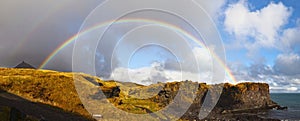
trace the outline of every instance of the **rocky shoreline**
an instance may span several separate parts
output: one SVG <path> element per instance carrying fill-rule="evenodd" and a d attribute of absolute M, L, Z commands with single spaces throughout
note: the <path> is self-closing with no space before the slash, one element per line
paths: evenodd
<path fill-rule="evenodd" d="M 269 85 L 265 83 L 253 83 L 249 82 L 241 83 L 235 85 L 227 83 L 224 84 L 208 85 L 204 83 L 199 83 L 188 81 L 184 81 L 182 82 L 175 82 L 163 84 L 164 86 L 157 95 L 151 98 L 152 101 L 157 103 L 163 106 L 167 106 L 173 101 L 175 97 L 178 93 L 179 87 L 183 85 L 190 85 L 190 87 L 196 87 L 192 85 L 199 85 L 196 93 L 196 97 L 193 101 L 192 104 L 186 112 L 181 118 L 183 120 L 202 121 L 210 120 L 214 120 L 218 121 L 221 120 L 230 121 L 234 120 L 251 121 L 255 120 L 260 121 L 276 121 L 280 119 L 272 119 L 260 116 L 258 114 L 264 113 L 269 110 L 284 110 L 288 107 L 282 107 L 275 102 L 271 100 L 269 90 Z M 213 109 L 208 116 L 203 119 L 199 119 L 199 114 L 205 99 L 205 98 L 209 98 L 210 101 L 217 100 L 217 102 Z M 116 89 L 119 91 L 115 91 L 115 87 L 110 90 L 106 90 L 105 92 L 108 98 L 117 98 L 122 89 Z M 147 90 L 154 90 L 158 88 L 160 84 L 154 84 L 147 87 Z M 143 89 L 136 90 L 131 90 L 133 94 L 138 95 L 142 95 Z M 221 88 L 222 90 L 220 97 L 215 96 L 218 91 L 215 91 Z M 182 91 L 186 94 L 185 95 L 181 95 L 184 100 L 186 95 L 190 95 L 190 92 L 186 92 Z M 180 105 L 174 108 L 174 110 L 179 110 L 181 109 Z"/>
<path fill-rule="evenodd" d="M 285 110 L 288 108 L 286 107 L 282 107 L 275 102 L 271 100 L 269 92 L 269 85 L 264 83 L 240 83 L 236 85 L 228 84 L 230 83 L 225 83 L 223 89 L 222 93 L 218 101 L 218 102 L 212 111 L 206 118 L 202 119 L 203 121 L 208 120 L 213 120 L 220 121 L 218 120 L 235 121 L 241 120 L 244 121 L 279 121 L 279 119 L 273 119 L 259 116 L 259 114 L 267 112 L 269 110 Z M 193 120 L 201 120 L 192 115 L 187 115 L 182 119 Z M 194 111 L 199 110 L 198 108 L 190 107 L 190 111 Z M 196 104 L 199 103 L 203 103 L 201 102 L 195 102 Z M 203 98 L 205 97 L 201 97 L 199 98 Z"/>

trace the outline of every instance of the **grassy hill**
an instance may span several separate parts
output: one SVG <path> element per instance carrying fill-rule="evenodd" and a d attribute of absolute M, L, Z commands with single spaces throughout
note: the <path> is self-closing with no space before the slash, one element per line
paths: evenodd
<path fill-rule="evenodd" d="M 51 105 L 62 109 L 68 112 L 76 113 L 84 116 L 89 117 L 88 112 L 84 109 L 82 104 L 76 92 L 73 82 L 73 73 L 68 73 L 58 72 L 46 70 L 21 69 L 2 68 L 0 70 L 0 89 L 15 94 L 33 102 L 38 102 Z"/>
<path fill-rule="evenodd" d="M 197 119 L 200 109 L 206 97 L 211 101 L 217 101 L 216 106 L 211 114 L 217 114 L 229 112 L 242 112 L 253 108 L 258 109 L 267 109 L 278 105 L 270 100 L 269 92 L 269 88 L 267 84 L 255 83 L 243 83 L 235 85 L 227 84 L 207 85 L 204 83 L 200 83 L 188 81 L 164 83 L 153 84 L 148 86 L 145 86 L 127 82 L 104 81 L 96 77 L 81 73 L 61 72 L 46 70 L 22 69 L 0 68 L 0 89 L 21 97 L 31 102 L 44 104 L 58 108 L 63 111 L 84 116 L 86 119 L 93 120 L 93 119 L 90 113 L 99 112 L 103 116 L 101 120 L 146 120 L 171 120 L 177 117 L 172 114 L 180 115 L 182 120 L 188 120 Z M 172 112 L 163 113 L 159 111 L 166 109 L 172 109 Z M 223 92 L 219 98 L 215 96 L 221 93 L 216 90 L 223 90 Z M 183 110 L 188 110 L 182 114 L 178 113 Z M 150 114 L 148 115 L 133 115 L 135 114 Z M 105 97 L 101 96 L 102 92 L 104 93 Z M 82 104 L 89 105 L 88 107 L 83 107 L 85 106 Z M 122 110 L 117 112 L 116 108 Z M 89 113 L 85 108 L 92 112 Z M 186 104 L 192 104 L 190 107 Z M 207 92 L 211 89 L 211 93 Z M 79 95 L 82 97 L 80 101 Z"/>
<path fill-rule="evenodd" d="M 142 114 L 148 113 L 148 111 L 154 112 L 159 110 L 164 107 L 159 106 L 156 102 L 154 102 L 149 99 L 137 99 L 133 97 L 138 95 L 131 94 L 133 98 L 127 95 L 133 90 L 136 90 L 140 88 L 144 88 L 145 86 L 140 85 L 132 83 L 122 83 L 111 81 L 103 81 L 96 77 L 85 74 L 79 73 L 60 72 L 48 70 L 21 69 L 7 68 L 0 68 L 0 89 L 19 96 L 31 101 L 46 104 L 60 108 L 65 111 L 74 113 L 79 114 L 87 118 L 92 120 L 91 115 L 85 110 L 83 105 L 76 91 L 74 84 L 74 77 L 80 81 L 78 82 L 87 85 L 86 90 L 91 92 L 88 94 L 95 94 L 99 93 L 99 88 L 104 92 L 109 101 L 113 104 L 118 108 L 131 113 Z M 106 100 L 105 98 L 99 99 L 99 97 L 91 95 L 87 96 L 93 98 L 96 100 Z M 117 95 L 112 95 L 114 89 L 119 89 L 123 91 L 117 93 Z M 110 117 L 112 110 L 107 114 L 103 114 L 107 117 Z M 107 106 L 102 106 L 98 108 L 105 110 Z M 122 99 L 122 104 L 119 103 Z M 99 85 L 103 85 L 99 87 Z"/>

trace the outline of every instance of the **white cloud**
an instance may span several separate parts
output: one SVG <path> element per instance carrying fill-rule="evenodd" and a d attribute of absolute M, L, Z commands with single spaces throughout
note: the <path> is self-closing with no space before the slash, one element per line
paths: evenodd
<path fill-rule="evenodd" d="M 114 69 L 110 78 L 115 80 L 128 82 L 132 82 L 140 84 L 147 85 L 154 83 L 160 82 L 164 82 L 168 81 L 169 78 L 166 77 L 165 72 L 165 71 L 158 70 L 156 66 L 156 68 L 152 66 L 153 67 L 146 67 L 135 69 L 122 68 L 122 67 Z"/>
<path fill-rule="evenodd" d="M 287 93 L 294 92 L 298 92 L 298 88 L 300 87 L 286 86 L 270 86 L 271 93 L 272 92 L 283 92 Z"/>
<path fill-rule="evenodd" d="M 268 66 L 262 63 L 260 64 L 256 64 L 248 66 L 242 64 L 237 66 L 230 66 L 231 70 L 233 71 L 233 75 L 234 75 L 238 82 L 257 82 L 268 83 L 270 87 L 271 92 L 299 92 L 300 86 L 300 73 L 296 74 L 294 71 L 288 70 L 290 69 L 294 70 L 298 69 L 298 71 L 300 67 L 295 67 L 298 65 L 292 64 L 286 64 L 289 63 L 297 63 L 294 61 L 298 59 L 296 58 L 299 58 L 299 55 L 293 54 L 288 54 L 284 55 L 281 55 L 281 57 L 279 57 L 282 61 L 285 65 L 281 65 L 281 71 L 284 71 L 282 72 L 276 71 L 277 67 L 273 66 L 274 67 Z"/>
<path fill-rule="evenodd" d="M 216 18 L 219 14 L 219 11 L 223 5 L 224 5 L 226 1 L 224 0 L 212 0 L 214 1 L 208 0 L 193 0 L 198 3 L 200 3 L 198 4 L 202 6 L 200 7 L 204 7 L 203 8 L 212 18 Z"/>
<path fill-rule="evenodd" d="M 243 81 L 258 82 L 264 82 L 269 84 L 272 92 L 299 92 L 300 84 L 300 69 L 300 55 L 293 52 L 300 44 L 300 39 L 298 39 L 300 32 L 300 28 L 299 19 L 296 26 L 287 29 L 283 28 L 288 22 L 292 12 L 292 8 L 287 7 L 283 4 L 281 2 L 277 3 L 272 2 L 265 6 L 260 9 L 256 10 L 250 9 L 249 5 L 246 0 L 241 0 L 238 2 L 230 5 L 225 9 L 224 16 L 224 25 L 225 29 L 234 39 L 230 43 L 228 47 L 236 49 L 245 48 L 249 51 L 248 56 L 253 57 L 254 60 L 257 59 L 257 53 L 259 53 L 261 48 L 270 48 L 281 49 L 285 53 L 277 55 L 274 65 L 268 66 L 263 63 L 266 61 L 256 61 L 257 64 L 247 66 L 243 64 L 235 67 L 231 67 L 234 75 L 239 82 Z"/>
<path fill-rule="evenodd" d="M 192 50 L 193 54 L 189 54 L 193 57 L 194 55 L 197 60 L 199 67 L 200 71 L 209 71 L 211 69 L 212 65 L 212 58 L 209 53 L 207 49 L 203 48 L 199 48 L 197 47 Z"/>
<path fill-rule="evenodd" d="M 296 85 L 300 85 L 300 79 L 298 78 L 294 79 L 292 79 L 292 82 Z"/>
<path fill-rule="evenodd" d="M 295 46 L 296 47 L 300 45 L 300 41 L 299 37 L 300 33 L 300 25 L 297 26 L 297 27 L 285 29 L 283 32 L 281 39 L 281 43 L 280 44 L 282 43 L 282 45 L 278 45 L 278 47 L 282 49 L 283 51 L 287 51 L 289 52 L 293 50 Z"/>
<path fill-rule="evenodd" d="M 290 75 L 300 74 L 300 56 L 296 54 L 292 53 L 288 54 L 281 54 L 277 56 L 274 67 L 277 72 L 285 74 Z"/>
<path fill-rule="evenodd" d="M 250 10 L 249 7 L 245 1 L 241 0 L 241 1 L 231 5 L 227 8 L 225 12 L 225 16 L 224 25 L 226 29 L 230 34 L 235 35 L 237 40 L 248 38 L 253 38 L 255 42 L 249 41 L 248 42 L 251 47 L 247 49 L 252 49 L 260 46 L 265 47 L 274 47 L 275 42 L 277 37 L 279 36 L 278 34 L 282 26 L 286 24 L 289 17 L 291 13 L 291 9 L 285 6 L 280 2 L 278 4 L 271 2 L 270 4 L 263 8 L 259 10 L 253 11 Z"/>
<path fill-rule="evenodd" d="M 290 87 L 285 89 L 288 91 L 297 91 L 299 89 L 296 87 Z"/>
<path fill-rule="evenodd" d="M 179 50 L 183 53 L 185 53 L 186 54 L 179 60 L 183 60 L 182 58 L 185 58 L 183 59 L 188 61 L 185 61 L 177 62 L 177 60 L 170 59 L 168 60 L 164 63 L 165 67 L 165 69 L 173 70 L 177 70 L 177 71 L 182 69 L 185 71 L 187 71 L 196 72 L 192 70 L 196 70 L 195 67 L 196 63 L 193 63 L 193 61 L 189 61 L 196 59 L 198 65 L 199 71 L 207 71 L 211 70 L 212 66 L 212 57 L 209 52 L 208 49 L 204 48 L 196 47 L 191 50 L 192 51 L 188 50 L 183 50 L 185 49 Z M 191 52 L 193 53 L 189 54 L 187 54 Z M 187 69 L 189 70 L 186 70 Z"/>
<path fill-rule="evenodd" d="M 112 72 L 112 76 L 109 78 L 120 81 L 132 82 L 144 85 L 148 85 L 153 84 L 159 82 L 171 82 L 176 81 L 191 80 L 197 82 L 203 82 L 210 83 L 211 81 L 211 76 L 210 72 L 206 72 L 196 73 L 179 71 L 171 70 L 159 70 L 155 68 L 151 67 L 146 67 L 142 68 L 136 69 L 120 68 L 117 68 Z"/>
<path fill-rule="evenodd" d="M 172 62 L 173 61 L 168 61 L 165 63 L 160 63 L 156 62 L 152 63 L 151 67 L 143 67 L 135 69 L 125 68 L 123 67 L 115 68 L 112 73 L 110 79 L 112 79 L 120 81 L 128 81 L 140 84 L 147 85 L 159 82 L 177 81 L 190 80 L 200 82 L 212 83 L 211 77 L 212 75 L 210 71 L 211 71 L 211 63 L 212 65 L 211 59 L 206 49 L 202 48 L 197 48 L 197 47 L 192 50 L 193 54 L 190 54 L 186 57 L 191 58 L 196 58 L 198 63 L 199 71 L 199 72 L 190 71 L 186 70 L 181 70 L 177 68 L 178 65 L 168 64 L 168 62 Z M 186 67 L 194 66 L 198 66 L 196 65 L 189 65 L 192 63 L 182 63 L 181 67 L 182 66 L 188 66 Z M 164 65 L 168 65 L 170 69 L 166 69 Z M 171 67 L 172 65 L 176 66 L 176 70 Z"/>

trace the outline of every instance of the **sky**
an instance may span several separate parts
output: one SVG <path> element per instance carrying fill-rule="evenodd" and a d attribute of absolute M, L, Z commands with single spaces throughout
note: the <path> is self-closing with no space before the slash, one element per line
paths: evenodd
<path fill-rule="evenodd" d="M 262 1 L 252 0 L 217 0 L 213 1 L 195 0 L 195 4 L 200 5 L 214 24 L 220 35 L 223 45 L 212 46 L 210 42 L 211 36 L 207 38 L 198 35 L 191 25 L 187 22 L 174 15 L 157 11 L 130 13 L 122 19 L 138 18 L 139 20 L 113 24 L 103 37 L 104 41 L 97 44 L 86 42 L 94 37 L 98 39 L 97 31 L 80 36 L 79 39 L 87 39 L 80 44 L 82 54 L 78 54 L 82 60 L 78 62 L 90 64 L 96 68 L 96 74 L 102 78 L 134 82 L 147 85 L 153 83 L 177 80 L 195 80 L 201 82 L 211 82 L 216 69 L 213 65 L 215 57 L 210 52 L 216 52 L 224 47 L 224 53 L 226 57 L 226 66 L 231 72 L 235 80 L 226 75 L 225 82 L 235 83 L 248 81 L 253 82 L 264 82 L 270 85 L 271 92 L 300 92 L 300 40 L 297 35 L 300 35 L 300 5 L 298 0 L 266 0 Z M 138 3 L 128 3 L 120 5 L 116 2 L 113 7 L 109 7 L 104 11 L 100 11 L 99 5 L 104 4 L 104 0 L 62 0 L 58 1 L 46 0 L 42 1 L 38 0 L 15 1 L 7 0 L 0 0 L 0 67 L 13 67 L 22 61 L 26 61 L 36 67 L 40 66 L 58 47 L 78 33 L 82 31 L 85 26 L 96 24 L 103 20 L 100 16 L 112 16 L 124 9 L 134 7 Z M 63 71 L 72 71 L 72 64 L 74 57 L 75 40 L 61 48 L 42 68 Z M 186 18 L 196 19 L 208 17 L 198 12 L 193 12 L 198 8 L 188 7 L 175 1 L 174 4 L 165 4 L 160 6 L 173 8 L 181 12 L 190 11 Z M 199 20 L 199 24 L 203 30 L 211 26 Z M 202 45 L 189 38 L 189 33 L 207 46 Z M 90 54 L 96 58 L 90 59 L 84 58 Z M 146 21 L 139 18 L 149 19 L 155 21 Z M 169 25 L 177 25 L 175 28 Z"/>

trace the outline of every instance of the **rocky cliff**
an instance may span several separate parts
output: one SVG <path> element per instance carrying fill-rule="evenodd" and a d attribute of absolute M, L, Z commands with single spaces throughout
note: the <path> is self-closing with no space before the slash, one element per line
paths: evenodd
<path fill-rule="evenodd" d="M 210 114 L 204 119 L 225 120 L 260 120 L 258 119 L 265 120 L 274 120 L 272 119 L 263 119 L 254 115 L 245 115 L 245 113 L 251 114 L 255 114 L 261 111 L 265 111 L 269 109 L 278 108 L 282 108 L 278 104 L 274 102 L 270 99 L 269 88 L 268 84 L 264 83 L 251 83 L 247 82 L 245 83 L 240 83 L 236 85 L 229 84 L 228 82 L 221 86 L 223 86 L 222 92 L 214 108 Z M 190 107 L 188 112 L 197 112 L 201 107 L 196 105 L 200 105 L 203 103 L 202 101 L 206 96 L 211 97 L 215 97 L 206 95 L 208 90 L 207 89 L 199 88 L 199 94 L 195 100 L 192 106 Z M 198 113 L 190 113 L 183 116 L 184 119 L 197 119 Z M 212 85 L 212 87 L 217 87 L 222 85 Z M 215 93 L 210 93 L 213 94 Z"/>
<path fill-rule="evenodd" d="M 250 120 L 276 120 L 274 119 L 266 119 L 259 117 L 255 114 L 262 111 L 266 111 L 270 109 L 283 109 L 286 107 L 281 107 L 276 103 L 271 100 L 269 92 L 269 85 L 265 83 L 253 83 L 249 82 L 241 83 L 234 85 L 227 83 L 224 84 L 208 85 L 204 83 L 199 83 L 188 81 L 181 82 L 175 82 L 163 84 L 154 84 L 143 88 L 131 89 L 128 93 L 131 97 L 150 95 L 149 92 L 159 92 L 150 98 L 149 99 L 154 102 L 158 104 L 162 108 L 168 106 L 174 110 L 177 111 L 185 109 L 179 105 L 173 105 L 169 106 L 175 100 L 176 96 L 180 95 L 180 99 L 181 103 L 192 103 L 188 109 L 181 119 L 186 120 L 199 120 L 199 114 L 205 100 L 209 103 L 212 102 L 216 102 L 213 109 L 209 111 L 209 115 L 202 120 Z M 188 92 L 192 88 L 196 88 L 195 92 Z M 190 96 L 187 95 L 192 95 L 197 96 L 191 100 Z M 112 94 L 106 94 L 109 95 L 116 95 L 112 89 L 111 91 Z M 180 89 L 182 86 L 187 88 Z M 217 93 L 221 93 L 219 97 Z"/>
<path fill-rule="evenodd" d="M 180 85 L 187 85 L 189 82 L 190 87 L 195 87 L 196 84 L 198 88 L 195 94 L 196 96 L 193 101 L 192 104 L 187 111 L 182 117 L 182 119 L 193 120 L 198 120 L 199 114 L 205 99 L 212 102 L 217 102 L 213 109 L 209 114 L 204 120 L 208 119 L 212 119 L 219 120 L 229 117 L 223 117 L 229 114 L 236 114 L 248 112 L 252 112 L 256 113 L 260 111 L 276 108 L 276 109 L 281 108 L 277 103 L 273 102 L 270 98 L 269 89 L 269 85 L 265 83 L 249 83 L 251 82 L 240 83 L 236 85 L 229 84 L 229 83 L 213 85 L 208 85 L 204 83 L 199 83 L 184 81 L 186 82 L 181 82 L 167 83 L 159 93 L 155 96 L 150 99 L 159 104 L 163 107 L 166 106 L 173 101 L 173 100 L 178 93 L 178 89 L 180 88 Z M 188 91 L 185 95 L 181 95 L 186 102 L 190 101 L 185 96 L 190 94 L 187 93 L 193 93 Z M 223 90 L 220 96 L 215 96 L 222 91 L 217 91 L 219 87 Z M 180 109 L 180 105 L 179 105 L 175 107 L 174 106 L 174 110 Z M 249 119 L 250 117 L 241 116 L 240 119 L 245 118 Z M 152 88 L 157 88 L 157 85 L 151 85 Z M 235 120 L 236 118 L 230 116 L 231 120 Z M 252 117 L 257 119 L 260 117 Z"/>
<path fill-rule="evenodd" d="M 270 99 L 268 84 L 262 83 L 242 83 L 234 85 L 226 83 L 222 84 L 211 85 L 189 81 L 161 83 L 145 86 L 127 82 L 107 81 L 85 74 L 60 72 L 44 70 L 20 69 L 6 69 L 2 68 L 0 71 L 0 89 L 27 99 L 27 100 L 39 103 L 46 104 L 63 109 L 64 111 L 79 114 L 91 120 L 91 115 L 85 110 L 83 105 L 79 98 L 76 90 L 74 86 L 74 77 L 79 81 L 75 83 L 81 84 L 80 88 L 84 88 L 80 95 L 85 97 L 92 104 L 97 101 L 104 102 L 109 101 L 117 108 L 130 113 L 143 114 L 156 112 L 168 107 L 174 111 L 168 114 L 156 115 L 151 115 L 151 120 L 165 120 L 172 119 L 173 115 L 180 115 L 182 120 L 199 120 L 199 114 L 208 113 L 207 117 L 202 120 L 240 120 L 257 119 L 268 120 L 260 118 L 256 115 L 243 115 L 247 112 L 254 112 L 251 114 L 264 110 L 273 109 L 284 109 Z M 129 120 L 143 120 L 145 117 L 137 117 L 141 119 L 131 119 L 126 116 L 117 114 L 114 110 L 109 110 L 108 105 L 96 105 L 92 107 L 102 112 L 103 120 L 116 120 L 120 119 Z M 15 107 L 21 110 L 20 106 Z M 183 114 L 178 113 L 184 110 Z M 104 96 L 99 96 L 103 92 Z M 213 107 L 212 111 L 208 107 Z M 52 116 L 48 118 L 56 118 Z"/>

